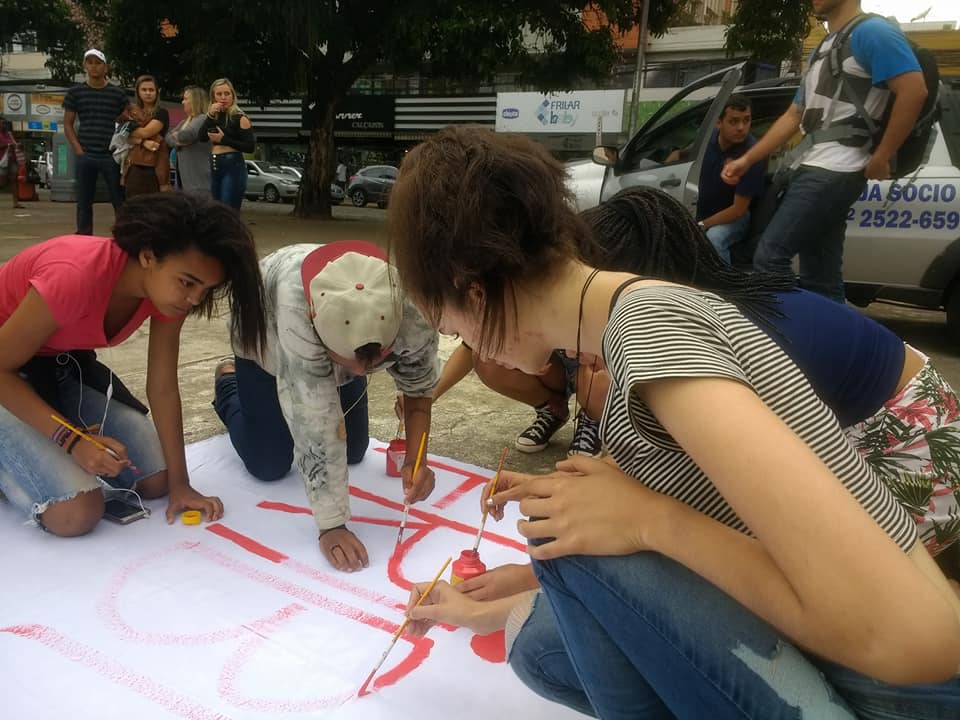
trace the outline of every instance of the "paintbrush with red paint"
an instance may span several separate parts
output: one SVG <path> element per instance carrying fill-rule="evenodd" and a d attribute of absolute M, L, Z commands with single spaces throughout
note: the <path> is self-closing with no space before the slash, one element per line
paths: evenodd
<path fill-rule="evenodd" d="M 492 498 L 496 491 L 496 489 L 508 450 L 505 446 L 503 450 L 496 473 L 493 479 L 487 499 Z M 473 552 L 476 553 L 481 540 L 488 513 L 485 505 L 484 508 L 481 522 L 473 548 Z"/>
<path fill-rule="evenodd" d="M 358 696 L 363 696 L 367 688 L 393 648 L 411 620 L 408 615 L 392 637 L 391 641 L 376 665 L 367 677 L 358 692 Z M 429 594 L 453 559 L 449 556 L 444 564 L 431 582 L 411 609 L 418 607 Z"/>
<path fill-rule="evenodd" d="M 411 482 L 415 481 L 421 463 L 427 435 L 425 431 L 421 436 L 421 439 L 413 470 L 411 477 Z M 407 521 L 409 514 L 410 504 L 405 502 L 403 515 L 396 542 L 395 548 L 400 545 L 406 526 Z"/>

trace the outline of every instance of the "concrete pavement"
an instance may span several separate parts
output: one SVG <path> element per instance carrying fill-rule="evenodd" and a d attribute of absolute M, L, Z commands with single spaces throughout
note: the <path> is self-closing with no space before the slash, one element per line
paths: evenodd
<path fill-rule="evenodd" d="M 471 374 L 435 405 L 429 451 L 486 467 L 495 466 L 503 445 L 511 449 L 505 466 L 516 470 L 547 471 L 563 455 L 572 435 L 571 422 L 558 433 L 546 451 L 528 456 L 512 449 L 514 437 L 534 418 L 531 410 L 489 391 Z M 335 208 L 333 222 L 303 220 L 291 216 L 291 206 L 244 202 L 243 215 L 253 230 L 261 255 L 290 243 L 361 239 L 385 245 L 384 212 L 371 206 L 361 209 L 345 206 Z M 224 322 L 189 320 L 184 329 L 180 361 L 180 380 L 187 442 L 203 439 L 224 431 L 211 406 L 214 365 L 230 350 Z M 932 356 L 937 366 L 955 387 L 960 387 L 960 353 L 946 336 L 943 313 L 911 310 L 876 303 L 867 311 L 917 348 Z M 15 211 L 0 196 L 0 263 L 24 247 L 57 235 L 74 231 L 74 204 L 50 202 L 44 190 L 40 200 Z M 100 356 L 137 394 L 144 394 L 147 331 L 144 327 L 119 347 L 99 351 Z M 392 381 L 386 373 L 376 373 L 369 384 L 371 436 L 388 441 L 398 426 L 393 412 L 394 392 Z M 108 235 L 114 214 L 108 203 L 95 205 L 95 232 Z M 456 346 L 456 340 L 442 338 L 441 351 L 444 360 Z"/>

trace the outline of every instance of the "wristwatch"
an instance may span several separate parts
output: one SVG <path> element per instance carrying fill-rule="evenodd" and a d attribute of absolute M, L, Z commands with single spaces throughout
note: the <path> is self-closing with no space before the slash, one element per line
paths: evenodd
<path fill-rule="evenodd" d="M 705 230 L 707 229 L 703 221 L 698 221 L 697 224 L 700 229 Z"/>

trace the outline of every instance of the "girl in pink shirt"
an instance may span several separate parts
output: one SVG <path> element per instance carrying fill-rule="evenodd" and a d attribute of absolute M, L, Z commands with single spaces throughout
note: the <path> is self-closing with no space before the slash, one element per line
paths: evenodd
<path fill-rule="evenodd" d="M 167 521 L 186 508 L 202 511 L 208 520 L 218 519 L 224 510 L 218 497 L 206 497 L 191 487 L 186 467 L 177 366 L 181 328 L 188 314 L 211 315 L 218 298 L 229 301 L 236 337 L 249 348 L 261 347 L 264 338 L 263 289 L 252 235 L 236 213 L 221 204 L 184 194 L 164 193 L 131 198 L 118 212 L 112 238 L 69 236 L 54 238 L 22 251 L 0 267 L 0 493 L 48 532 L 65 537 L 86 534 L 103 516 L 104 498 L 98 475 L 112 488 L 136 491 L 143 499 L 168 495 Z M 146 389 L 153 421 L 146 416 L 147 410 L 95 356 L 94 350 L 119 344 L 150 318 Z M 56 415 L 79 427 L 91 427 L 107 450 L 85 441 L 52 418 Z"/>

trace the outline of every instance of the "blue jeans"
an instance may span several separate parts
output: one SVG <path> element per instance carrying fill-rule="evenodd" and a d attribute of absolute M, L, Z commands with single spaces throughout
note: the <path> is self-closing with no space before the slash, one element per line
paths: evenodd
<path fill-rule="evenodd" d="M 100 489 L 102 483 L 85 471 L 51 439 L 24 423 L 0 405 L 0 492 L 32 522 L 52 503 L 71 499 L 80 493 Z M 138 481 L 149 478 L 166 467 L 157 432 L 150 418 L 114 399 L 109 404 L 104 434 L 117 440 L 126 447 L 128 456 L 138 468 L 139 474 L 127 467 L 116 477 L 103 479 L 114 488 L 133 489 Z M 59 415 L 73 424 L 83 426 L 101 422 L 107 402 L 105 395 L 82 384 L 76 368 L 69 364 L 57 370 L 57 400 L 53 406 Z"/>
<path fill-rule="evenodd" d="M 85 154 L 76 157 L 75 174 L 77 184 L 76 195 L 77 202 L 76 211 L 77 235 L 93 235 L 93 205 L 96 192 L 97 176 L 102 173 L 110 196 L 111 203 L 116 211 L 123 203 L 124 197 L 120 182 L 120 167 L 110 154 L 100 157 L 92 157 Z"/>
<path fill-rule="evenodd" d="M 211 155 L 210 165 L 211 171 L 211 193 L 213 198 L 229 206 L 239 210 L 243 200 L 247 185 L 247 172 L 244 158 L 241 152 L 230 152 Z"/>
<path fill-rule="evenodd" d="M 730 223 L 712 226 L 706 230 L 707 237 L 720 256 L 727 264 L 731 264 L 730 248 L 746 238 L 750 225 L 750 212 L 747 213 Z"/>
<path fill-rule="evenodd" d="M 759 618 L 688 569 L 654 552 L 620 558 L 575 556 L 533 565 L 547 595 L 539 599 L 516 639 L 508 661 L 523 682 L 542 696 L 586 713 L 606 718 L 844 718 L 856 717 L 874 720 L 941 719 L 960 717 L 960 677 L 939 685 L 894 686 L 878 682 L 843 667 L 800 653 Z"/>
<path fill-rule="evenodd" d="M 236 373 L 226 373 L 216 381 L 214 405 L 216 412 L 227 428 L 231 441 L 249 473 L 261 481 L 274 481 L 285 477 L 293 462 L 294 444 L 279 403 L 275 377 L 265 371 L 255 362 L 241 358 L 235 358 Z M 340 401 L 345 417 L 348 464 L 356 464 L 362 461 L 369 443 L 368 412 L 368 401 L 365 394 L 366 378 L 361 376 L 340 387 Z"/>
<path fill-rule="evenodd" d="M 862 171 L 841 173 L 810 166 L 801 165 L 791 179 L 787 192 L 761 237 L 753 259 L 754 269 L 761 271 L 790 273 L 793 256 L 799 255 L 800 286 L 842 303 L 845 299 L 842 271 L 842 264 L 847 212 L 865 187 L 866 181 Z"/>
<path fill-rule="evenodd" d="M 561 639 L 553 611 L 545 595 L 539 593 L 536 598 L 532 611 L 515 639 L 507 660 L 517 676 L 528 688 L 545 699 L 562 704 L 586 715 L 597 716 L 576 673 Z"/>

